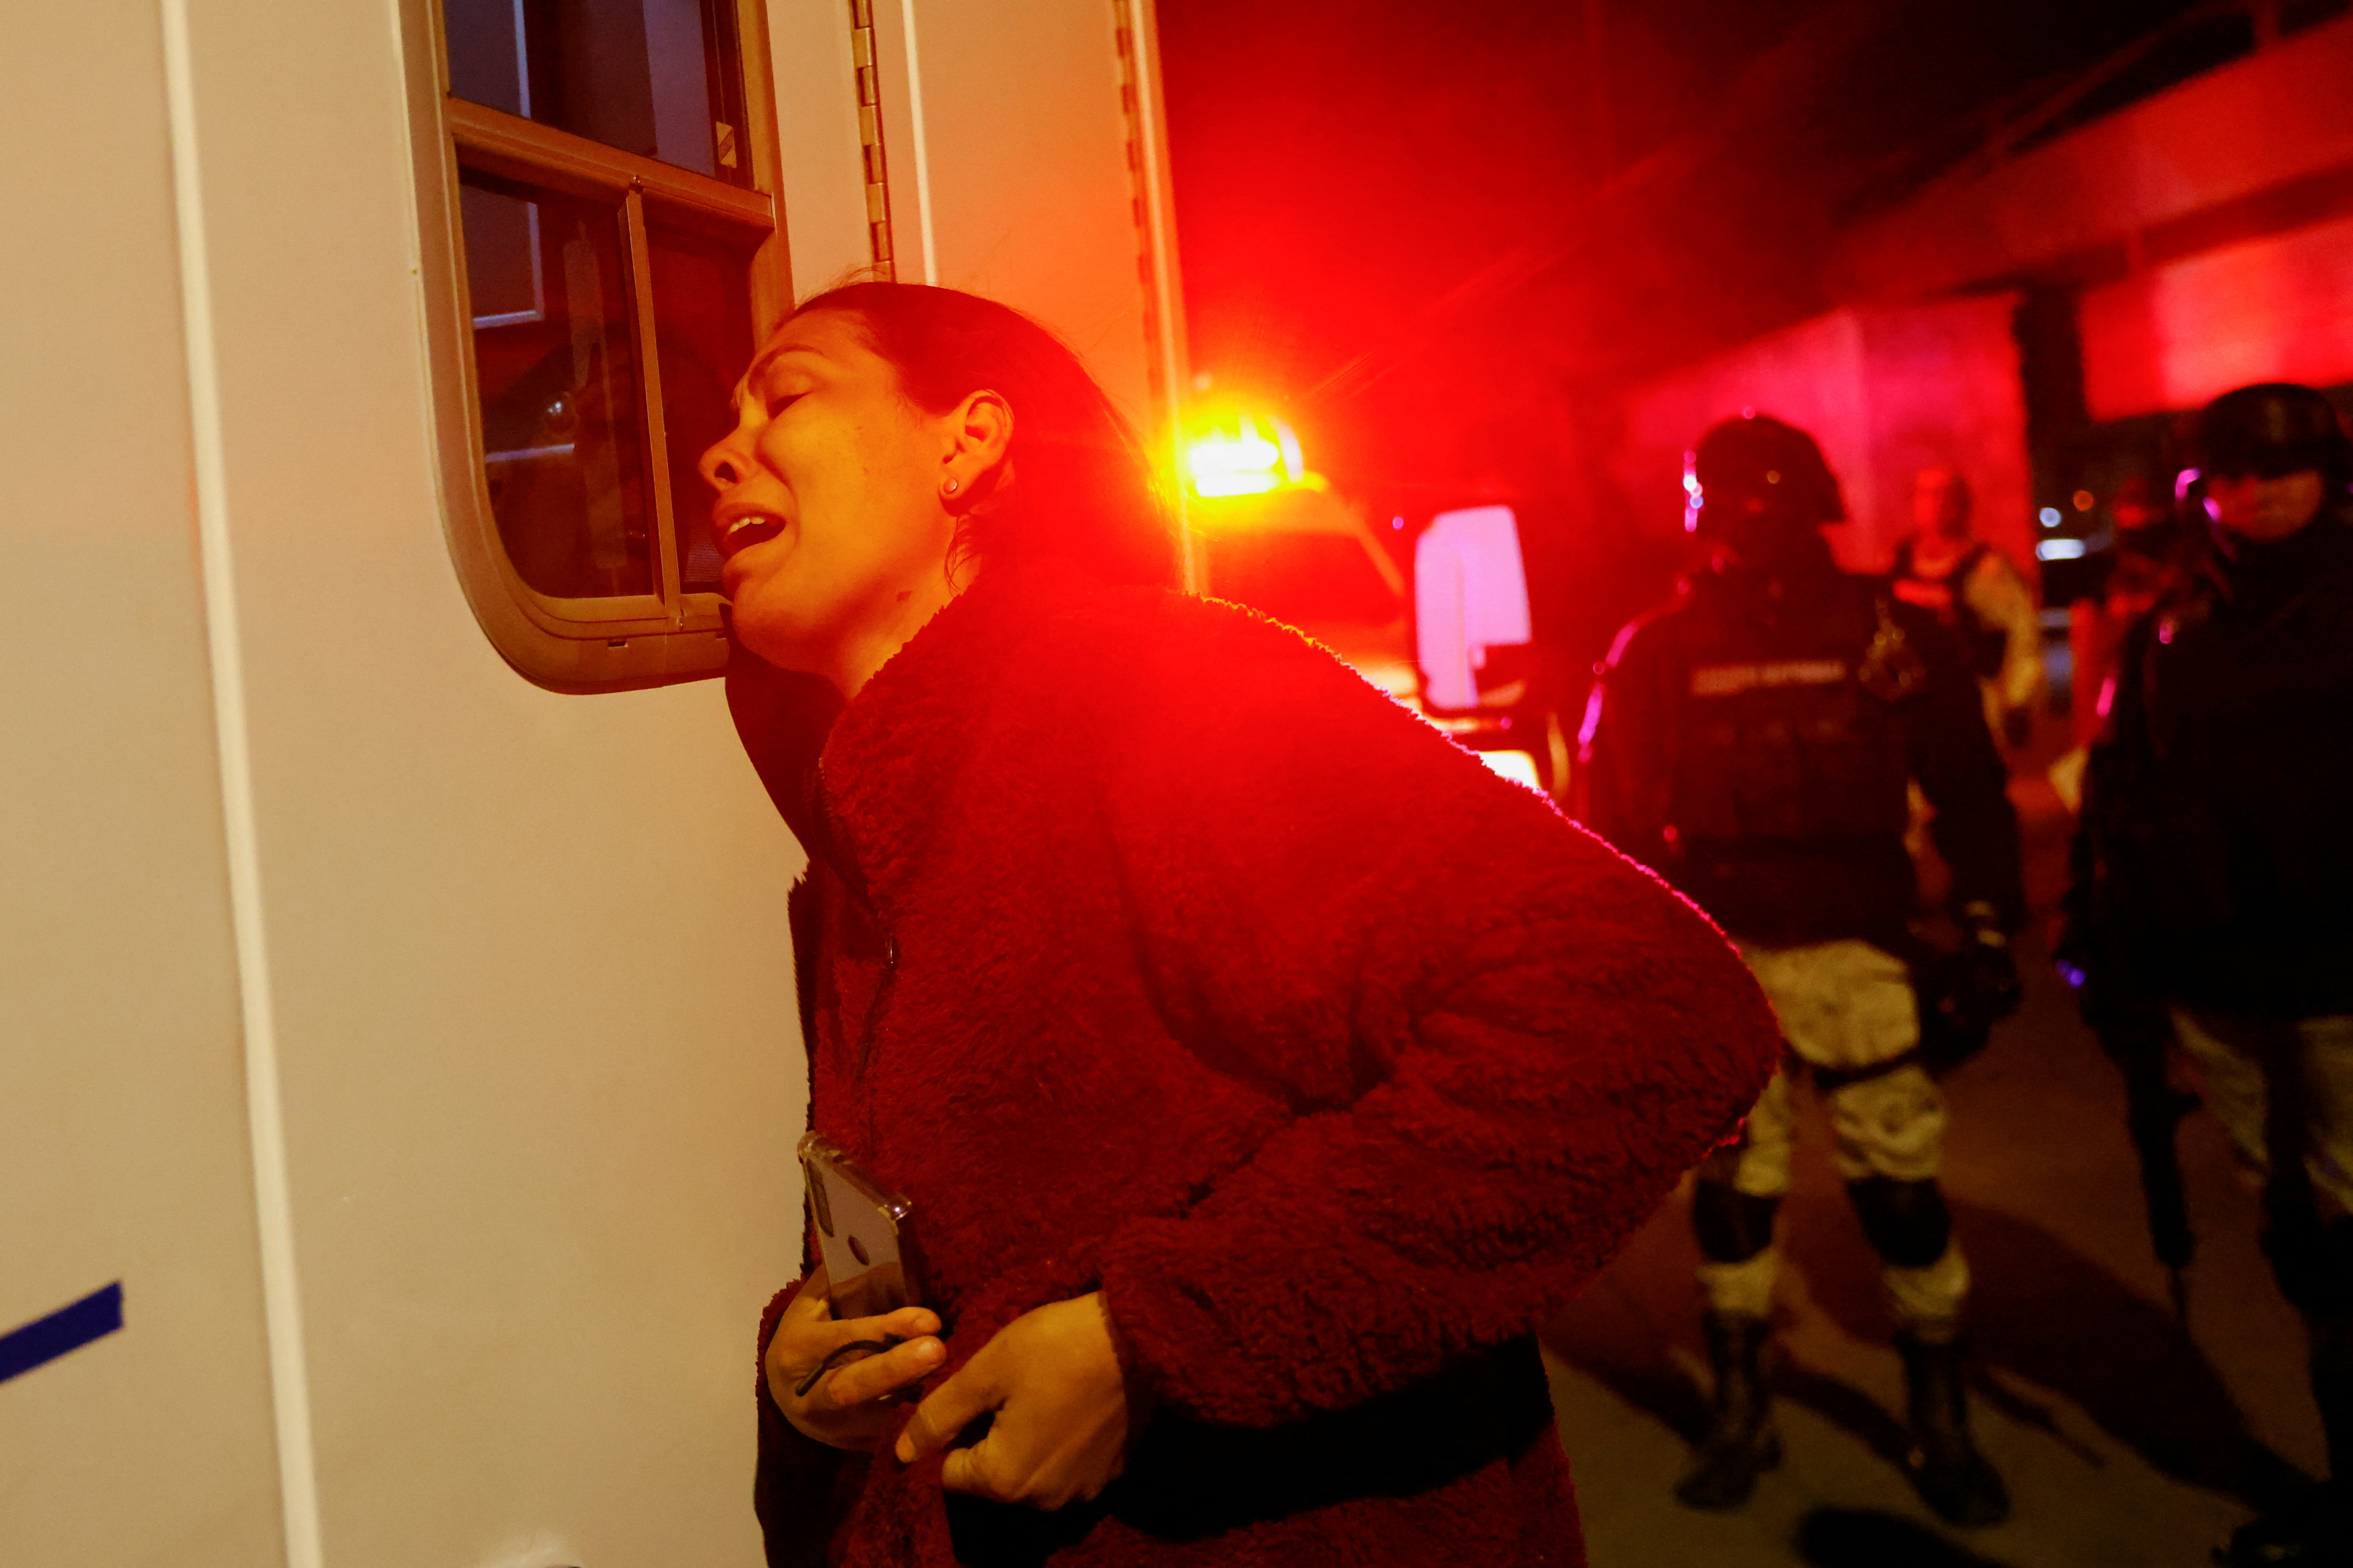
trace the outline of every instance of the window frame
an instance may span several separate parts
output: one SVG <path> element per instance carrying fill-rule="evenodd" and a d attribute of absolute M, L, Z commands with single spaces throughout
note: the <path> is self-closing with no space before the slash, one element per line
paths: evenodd
<path fill-rule="evenodd" d="M 754 347 L 788 313 L 792 294 L 765 7 L 760 0 L 718 0 L 735 34 L 744 124 L 734 126 L 736 156 L 749 165 L 744 184 L 702 174 L 451 96 L 440 0 L 401 0 L 418 215 L 430 404 L 444 532 L 463 593 L 491 644 L 522 677 L 556 692 L 579 693 L 641 689 L 720 675 L 727 663 L 728 640 L 721 595 L 681 589 L 681 530 L 695 522 L 673 517 L 649 261 L 649 228 L 738 245 L 766 230 L 748 253 L 748 294 Z M 623 220 L 625 271 L 640 397 L 638 439 L 644 443 L 649 531 L 654 539 L 655 593 L 625 597 L 559 598 L 532 588 L 510 563 L 490 501 L 460 206 L 461 168 L 617 205 Z"/>

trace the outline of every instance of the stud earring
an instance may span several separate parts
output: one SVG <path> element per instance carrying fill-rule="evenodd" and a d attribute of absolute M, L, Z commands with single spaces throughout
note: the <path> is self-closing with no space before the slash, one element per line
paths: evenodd
<path fill-rule="evenodd" d="M 959 481 L 953 478 L 946 479 L 942 488 L 944 495 L 953 495 L 959 489 Z"/>

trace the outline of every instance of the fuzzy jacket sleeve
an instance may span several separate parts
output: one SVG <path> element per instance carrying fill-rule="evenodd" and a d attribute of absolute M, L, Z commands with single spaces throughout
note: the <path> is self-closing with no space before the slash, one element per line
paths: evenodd
<path fill-rule="evenodd" d="M 756 1338 L 754 1390 L 757 1409 L 757 1440 L 753 1507 L 762 1528 L 768 1568 L 825 1568 L 829 1534 L 846 1514 L 868 1461 L 866 1457 L 829 1447 L 793 1427 L 769 1394 L 765 1373 L 765 1355 L 784 1314 L 806 1281 L 797 1281 L 776 1294 L 764 1312 Z"/>
<path fill-rule="evenodd" d="M 1591 1279 L 1691 1164 L 1733 1131 L 1770 1073 L 1779 1039 L 1761 994 L 1729 945 L 1691 906 L 1520 786 L 1507 784 L 1312 646 L 1272 625 L 1204 605 L 1210 631 L 1158 670 L 1143 660 L 1126 722 L 1112 726 L 1104 807 L 1125 876 L 1147 971 L 1176 1036 L 1218 1068 L 1280 1100 L 1287 1112 L 1273 1135 L 1182 1215 L 1132 1220 L 1111 1237 L 1101 1275 L 1106 1300 L 1154 1392 L 1187 1415 L 1258 1426 L 1352 1405 L 1427 1377 L 1465 1352 L 1530 1332 Z"/>

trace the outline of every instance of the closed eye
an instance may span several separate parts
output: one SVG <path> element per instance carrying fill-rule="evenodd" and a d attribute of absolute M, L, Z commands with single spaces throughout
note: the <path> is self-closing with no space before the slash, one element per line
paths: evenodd
<path fill-rule="evenodd" d="M 791 374 L 792 367 L 771 363 L 747 382 L 747 389 L 757 401 L 766 416 L 773 418 L 795 403 L 809 390 L 807 384 Z"/>

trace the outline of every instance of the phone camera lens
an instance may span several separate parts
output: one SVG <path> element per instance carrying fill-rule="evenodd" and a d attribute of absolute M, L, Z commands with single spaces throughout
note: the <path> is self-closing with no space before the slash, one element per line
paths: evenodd
<path fill-rule="evenodd" d="M 814 1216 L 819 1230 L 826 1236 L 830 1237 L 836 1234 L 823 1179 L 814 1171 L 806 1172 L 807 1190 Z"/>

